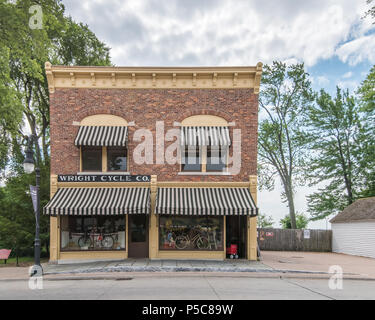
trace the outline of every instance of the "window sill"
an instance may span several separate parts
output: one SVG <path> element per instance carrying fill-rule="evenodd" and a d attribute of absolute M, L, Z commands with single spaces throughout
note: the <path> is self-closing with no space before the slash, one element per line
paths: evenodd
<path fill-rule="evenodd" d="M 97 172 L 93 171 L 95 172 L 77 172 L 77 175 L 130 175 L 130 172 L 118 172 L 114 171 L 108 172 Z"/>
<path fill-rule="evenodd" d="M 232 175 L 228 172 L 179 172 L 178 175 L 196 176 L 208 176 L 212 175 L 221 176 L 228 176 Z"/>

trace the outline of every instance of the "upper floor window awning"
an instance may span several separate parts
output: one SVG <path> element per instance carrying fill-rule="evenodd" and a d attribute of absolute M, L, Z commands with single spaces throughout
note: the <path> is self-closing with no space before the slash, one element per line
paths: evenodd
<path fill-rule="evenodd" d="M 192 127 L 188 126 L 186 127 L 181 127 L 181 146 L 211 146 L 230 147 L 231 143 L 229 132 L 229 128 L 224 126 L 202 126 Z"/>
<path fill-rule="evenodd" d="M 75 142 L 75 146 L 106 146 L 121 147 L 127 145 L 128 132 L 128 128 L 125 126 L 81 126 L 76 137 Z"/>

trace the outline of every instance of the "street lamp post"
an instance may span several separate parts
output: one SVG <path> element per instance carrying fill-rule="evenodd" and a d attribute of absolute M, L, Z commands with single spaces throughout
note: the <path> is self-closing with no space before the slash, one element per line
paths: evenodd
<path fill-rule="evenodd" d="M 40 258 L 41 244 L 39 236 L 40 230 L 39 224 L 40 212 L 40 170 L 38 166 L 36 169 L 35 166 L 33 156 L 33 151 L 32 147 L 34 142 L 37 143 L 37 138 L 32 134 L 28 139 L 28 146 L 26 152 L 26 157 L 23 163 L 24 171 L 27 173 L 33 173 L 35 167 L 36 178 L 36 208 L 35 212 L 36 226 L 35 230 L 34 253 L 34 265 L 32 269 L 31 276 L 43 270 L 40 264 Z"/>

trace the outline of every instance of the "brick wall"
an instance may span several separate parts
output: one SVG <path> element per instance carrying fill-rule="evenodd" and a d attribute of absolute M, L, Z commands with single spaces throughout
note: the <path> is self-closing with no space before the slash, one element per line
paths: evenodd
<path fill-rule="evenodd" d="M 79 127 L 73 125 L 73 121 L 80 121 L 89 115 L 102 114 L 112 114 L 122 117 L 129 122 L 135 122 L 135 127 L 129 127 L 129 155 L 138 143 L 133 141 L 133 132 L 140 128 L 146 128 L 151 130 L 155 136 L 155 121 L 164 121 L 165 131 L 173 127 L 175 121 L 181 121 L 188 116 L 203 114 L 216 115 L 224 118 L 229 122 L 235 122 L 235 128 L 242 129 L 242 159 L 240 175 L 232 176 L 178 176 L 180 165 L 136 165 L 129 156 L 129 169 L 131 174 L 157 175 L 159 181 L 248 181 L 248 175 L 256 175 L 257 151 L 257 130 L 258 96 L 253 93 L 253 89 L 65 89 L 57 88 L 50 98 L 51 140 L 51 174 L 73 174 L 79 171 L 79 149 L 73 144 Z M 166 147 L 172 142 L 165 142 Z M 154 163 L 155 161 L 155 146 L 154 148 Z"/>

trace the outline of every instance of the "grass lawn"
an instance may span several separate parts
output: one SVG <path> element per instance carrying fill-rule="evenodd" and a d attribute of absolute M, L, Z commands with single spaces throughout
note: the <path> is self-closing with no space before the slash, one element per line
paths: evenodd
<path fill-rule="evenodd" d="M 34 257 L 19 257 L 19 266 L 22 267 L 32 266 L 34 263 Z M 10 258 L 8 259 L 6 264 L 4 264 L 4 260 L 0 260 L 0 268 L 3 267 L 16 267 L 16 258 L 14 257 L 15 258 Z M 48 262 L 48 258 L 41 258 L 41 263 L 43 263 Z"/>

